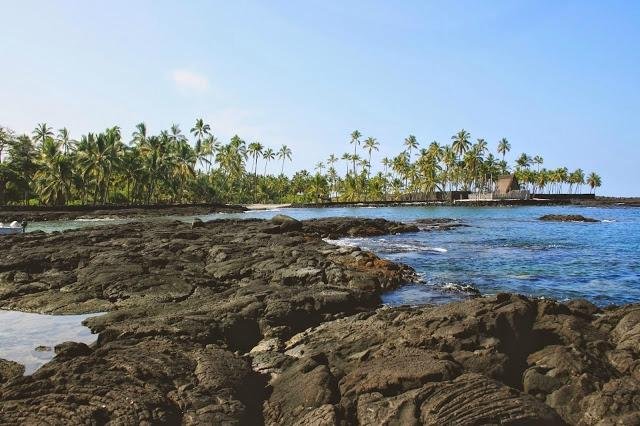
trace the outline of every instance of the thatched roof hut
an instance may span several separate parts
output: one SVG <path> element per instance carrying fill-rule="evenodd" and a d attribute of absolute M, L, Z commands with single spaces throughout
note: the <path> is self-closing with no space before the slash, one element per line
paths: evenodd
<path fill-rule="evenodd" d="M 511 191 L 515 191 L 520 189 L 518 181 L 514 175 L 505 175 L 499 177 L 497 181 L 496 188 L 496 192 L 499 194 L 506 194 Z"/>

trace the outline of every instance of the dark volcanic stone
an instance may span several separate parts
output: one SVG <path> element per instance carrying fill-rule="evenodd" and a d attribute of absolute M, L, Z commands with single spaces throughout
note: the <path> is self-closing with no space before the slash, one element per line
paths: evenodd
<path fill-rule="evenodd" d="M 321 219 L 312 219 L 303 222 L 303 228 L 305 232 L 317 235 L 323 238 L 336 239 L 344 237 L 361 237 L 376 236 L 390 234 L 406 233 L 419 231 L 418 227 L 414 225 L 380 219 L 339 218 L 325 218 Z"/>
<path fill-rule="evenodd" d="M 264 338 L 281 342 L 311 326 L 378 306 L 381 292 L 414 278 L 414 271 L 362 251 L 357 258 L 341 248 L 329 244 L 314 235 L 299 231 L 300 223 L 296 220 L 288 232 L 274 232 L 272 221 L 254 220 L 240 221 L 230 220 L 205 223 L 196 228 L 181 222 L 136 223 L 48 234 L 38 233 L 0 238 L 0 307 L 52 313 L 109 312 L 85 322 L 99 337 L 95 347 L 69 342 L 56 346 L 56 357 L 31 376 L 16 378 L 0 388 L 0 424 L 46 423 L 59 424 L 91 424 L 118 423 L 255 424 L 261 422 L 265 388 L 264 377 L 253 372 L 251 359 L 245 354 Z M 22 373 L 21 366 L 2 363 L 3 382 Z"/>
<path fill-rule="evenodd" d="M 482 298 L 437 307 L 380 309 L 374 314 L 360 314 L 324 324 L 296 335 L 285 343 L 285 354 L 291 361 L 278 360 L 278 367 L 274 367 L 273 392 L 266 405 L 265 418 L 269 424 L 294 424 L 305 421 L 307 413 L 333 413 L 350 424 L 562 424 L 635 424 L 640 417 L 640 390 L 638 373 L 640 344 L 640 305 L 603 313 L 600 317 L 585 318 L 586 308 L 577 317 L 564 305 L 546 300 L 534 300 L 502 293 L 497 297 Z M 294 384 L 279 379 L 293 374 L 311 353 L 317 359 L 323 359 L 332 377 L 331 381 L 309 383 L 307 390 L 302 377 Z M 334 395 L 333 385 L 337 380 L 340 401 L 332 404 L 323 399 L 298 399 L 286 400 L 281 397 L 285 386 L 295 387 L 297 396 L 307 393 Z"/>
<path fill-rule="evenodd" d="M 278 214 L 271 218 L 271 222 L 280 226 L 281 231 L 294 231 L 301 230 L 303 226 L 301 222 L 289 216 L 281 214 Z"/>
<path fill-rule="evenodd" d="M 546 221 L 572 222 L 599 222 L 598 220 L 591 218 L 585 217 L 581 215 L 566 215 L 548 214 L 550 215 L 545 215 L 539 218 L 539 220 Z"/>
<path fill-rule="evenodd" d="M 6 360 L 0 358 L 0 385 L 8 380 L 20 377 L 24 374 L 25 369 L 24 366 L 13 361 Z"/>
<path fill-rule="evenodd" d="M 455 219 L 445 218 L 426 218 L 414 220 L 417 225 L 421 231 L 443 231 L 450 230 L 463 227 L 469 227 L 469 225 L 462 223 Z"/>
<path fill-rule="evenodd" d="M 412 270 L 355 248 L 336 247 L 321 240 L 328 235 L 375 235 L 386 232 L 414 232 L 418 228 L 383 220 L 335 219 L 295 222 L 284 219 L 281 223 L 259 220 L 207 222 L 196 228 L 180 222 L 138 223 L 50 234 L 40 234 L 0 237 L 0 307 L 59 313 L 108 312 L 85 322 L 99 334 L 96 345 L 67 342 L 57 346 L 55 358 L 30 376 L 22 377 L 22 366 L 0 359 L 0 424 L 315 424 L 322 425 L 377 424 L 640 424 L 640 304 L 600 309 L 580 299 L 565 304 L 504 293 L 442 306 L 379 308 L 381 292 L 414 278 Z M 301 229 L 281 229 L 284 223 L 301 223 Z"/>

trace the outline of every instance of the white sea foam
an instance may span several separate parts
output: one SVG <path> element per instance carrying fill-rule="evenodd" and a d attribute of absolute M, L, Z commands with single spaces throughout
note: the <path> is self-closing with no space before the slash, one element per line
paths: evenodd
<path fill-rule="evenodd" d="M 426 249 L 427 251 L 431 251 L 441 253 L 447 253 L 448 251 L 447 249 L 439 247 L 427 247 Z"/>
<path fill-rule="evenodd" d="M 476 294 L 480 293 L 478 289 L 474 285 L 470 284 L 463 284 L 450 282 L 439 286 L 442 290 L 453 292 L 458 292 Z"/>
<path fill-rule="evenodd" d="M 330 239 L 326 238 L 322 240 L 332 245 L 341 246 L 351 247 L 358 246 L 358 241 L 357 241 L 353 239 Z"/>
<path fill-rule="evenodd" d="M 517 274 L 513 275 L 510 275 L 510 278 L 522 280 L 530 280 L 534 278 L 534 276 L 530 274 Z"/>
<path fill-rule="evenodd" d="M 617 221 L 615 220 L 609 220 L 605 219 L 600 222 L 607 223 L 613 223 Z"/>
<path fill-rule="evenodd" d="M 109 217 L 104 217 L 100 218 L 78 218 L 74 219 L 75 221 L 82 222 L 99 222 L 112 221 L 119 220 L 119 218 Z"/>

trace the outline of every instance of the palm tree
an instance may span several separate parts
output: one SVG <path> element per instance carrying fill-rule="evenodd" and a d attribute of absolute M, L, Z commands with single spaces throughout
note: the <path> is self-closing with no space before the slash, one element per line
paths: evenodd
<path fill-rule="evenodd" d="M 250 143 L 247 149 L 247 154 L 251 157 L 253 157 L 254 163 L 254 177 L 258 178 L 257 177 L 257 165 L 258 157 L 262 155 L 264 147 L 261 143 L 256 141 L 257 142 Z"/>
<path fill-rule="evenodd" d="M 502 160 L 504 161 L 506 153 L 510 151 L 511 150 L 511 146 L 509 142 L 506 138 L 502 138 L 498 143 L 497 152 L 502 155 Z"/>
<path fill-rule="evenodd" d="M 171 125 L 170 130 L 170 135 L 173 142 L 177 144 L 182 142 L 186 142 L 187 140 L 186 136 L 183 134 L 178 124 L 175 123 Z"/>
<path fill-rule="evenodd" d="M 12 141 L 13 139 L 13 133 L 10 129 L 0 126 L 0 163 L 2 163 L 2 156 L 4 149 L 8 147 Z"/>
<path fill-rule="evenodd" d="M 544 162 L 543 158 L 541 156 L 537 155 L 533 157 L 532 162 L 532 163 L 537 165 L 538 166 L 537 169 L 538 173 L 540 171 L 540 167 Z"/>
<path fill-rule="evenodd" d="M 449 191 L 451 196 L 453 189 L 453 181 L 452 174 L 454 170 L 456 163 L 456 154 L 452 147 L 448 145 L 445 145 L 442 156 L 445 167 L 445 181 L 449 181 Z"/>
<path fill-rule="evenodd" d="M 136 130 L 133 132 L 132 137 L 132 141 L 134 145 L 138 146 L 142 146 L 146 144 L 147 140 L 147 131 L 146 124 L 143 122 L 136 124 Z"/>
<path fill-rule="evenodd" d="M 593 172 L 591 172 L 588 176 L 586 182 L 590 187 L 593 194 L 594 193 L 595 195 L 595 189 L 601 186 L 602 182 L 601 178 L 597 173 Z"/>
<path fill-rule="evenodd" d="M 354 145 L 354 153 L 352 158 L 353 164 L 353 169 L 355 175 L 356 173 L 356 163 L 357 151 L 357 147 L 360 143 L 360 140 L 359 140 L 362 135 L 361 134 L 358 130 L 354 130 L 351 134 L 351 138 L 350 143 Z"/>
<path fill-rule="evenodd" d="M 71 140 L 68 129 L 64 127 L 58 130 L 57 139 L 64 152 L 64 154 L 68 154 L 72 149 L 76 141 Z"/>
<path fill-rule="evenodd" d="M 258 157 L 261 156 L 264 148 L 262 144 L 256 141 L 257 142 L 250 143 L 248 147 L 247 152 L 249 156 L 253 157 L 254 163 L 254 189 L 253 193 L 254 197 L 254 202 L 255 200 L 256 191 L 257 185 L 257 167 Z"/>
<path fill-rule="evenodd" d="M 267 166 L 268 162 L 274 160 L 276 155 L 272 148 L 267 148 L 263 153 L 263 158 L 265 161 L 265 165 L 264 174 L 266 177 L 267 173 Z"/>
<path fill-rule="evenodd" d="M 414 135 L 410 135 L 404 140 L 404 144 L 407 149 L 408 153 L 408 161 L 411 162 L 411 154 L 413 149 L 417 149 L 419 145 L 415 136 Z"/>
<path fill-rule="evenodd" d="M 346 162 L 346 172 L 345 176 L 348 176 L 349 174 L 349 162 L 350 162 L 352 157 L 351 154 L 347 153 L 344 153 L 340 158 Z"/>
<path fill-rule="evenodd" d="M 41 146 L 40 153 L 40 158 L 36 161 L 39 167 L 34 176 L 34 180 L 36 184 L 36 190 L 41 200 L 46 204 L 64 204 L 68 199 L 70 192 L 70 183 L 72 175 L 72 166 L 71 161 L 67 156 L 61 155 L 59 143 L 50 137 L 45 137 Z"/>
<path fill-rule="evenodd" d="M 475 149 L 478 155 L 483 156 L 484 154 L 487 150 L 488 145 L 485 139 L 481 138 L 477 138 L 477 142 L 475 145 Z"/>
<path fill-rule="evenodd" d="M 451 137 L 452 141 L 453 141 L 452 146 L 453 151 L 458 157 L 462 157 L 468 150 L 470 148 L 471 144 L 469 140 L 470 136 L 470 133 L 463 129 Z"/>
<path fill-rule="evenodd" d="M 571 193 L 571 187 L 575 185 L 576 191 L 577 194 L 581 187 L 585 182 L 585 178 L 584 173 L 582 169 L 577 169 L 569 175 L 570 191 Z"/>
<path fill-rule="evenodd" d="M 277 154 L 279 159 L 282 160 L 281 174 L 283 174 L 284 165 L 285 159 L 287 159 L 291 161 L 291 157 L 292 153 L 291 149 L 286 146 L 288 145 L 282 145 Z"/>
<path fill-rule="evenodd" d="M 196 157 L 196 164 L 206 164 L 206 172 L 209 173 L 212 161 L 211 159 L 215 152 L 219 146 L 217 139 L 212 135 L 208 135 L 200 143 L 196 143 L 196 146 L 194 150 Z"/>
<path fill-rule="evenodd" d="M 527 169 L 530 167 L 531 163 L 531 157 L 526 154 L 527 153 L 522 153 L 518 158 L 516 161 L 516 165 L 518 169 Z"/>
<path fill-rule="evenodd" d="M 195 177 L 195 167 L 197 160 L 196 154 L 193 148 L 185 140 L 179 140 L 172 153 L 171 161 L 173 168 L 172 174 L 179 180 L 178 201 L 182 203 L 184 194 L 184 189 L 187 179 Z"/>
<path fill-rule="evenodd" d="M 194 127 L 192 127 L 190 131 L 196 139 L 196 152 L 200 152 L 203 139 L 210 134 L 211 129 L 209 124 L 206 124 L 202 118 L 198 118 L 195 123 Z"/>
<path fill-rule="evenodd" d="M 364 146 L 368 153 L 369 157 L 369 164 L 367 178 L 370 178 L 371 160 L 372 151 L 378 151 L 379 144 L 375 138 L 369 137 L 364 141 Z"/>
<path fill-rule="evenodd" d="M 39 142 L 44 145 L 45 140 L 50 137 L 53 137 L 53 133 L 52 128 L 45 123 L 39 123 L 32 132 L 35 143 Z"/>
<path fill-rule="evenodd" d="M 329 167 L 333 167 L 335 163 L 339 160 L 337 156 L 334 154 L 330 154 L 329 158 L 327 160 L 328 165 L 329 163 Z"/>

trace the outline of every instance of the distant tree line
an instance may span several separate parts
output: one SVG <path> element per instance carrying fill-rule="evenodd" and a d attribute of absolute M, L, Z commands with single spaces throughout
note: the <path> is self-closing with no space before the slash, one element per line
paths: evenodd
<path fill-rule="evenodd" d="M 490 151 L 486 140 L 478 139 L 472 144 L 470 134 L 464 129 L 453 135 L 449 145 L 433 142 L 422 148 L 413 134 L 404 139 L 403 149 L 397 156 L 380 160 L 381 171 L 372 173 L 372 155 L 379 150 L 379 142 L 373 137 L 364 138 L 356 129 L 348 139 L 354 150 L 338 156 L 334 154 L 316 164 L 314 172 L 298 171 L 290 178 L 284 175 L 284 164 L 292 159 L 292 150 L 284 144 L 275 150 L 256 141 L 248 143 L 236 135 L 225 144 L 218 141 L 209 125 L 199 118 L 187 135 L 176 124 L 154 135 L 148 133 L 145 123 L 140 123 L 127 142 L 118 126 L 72 139 L 66 127 L 56 131 L 45 123 L 38 124 L 30 135 L 18 135 L 9 128 L 0 126 L 0 204 L 43 204 L 47 205 L 136 204 L 202 202 L 248 203 L 253 202 L 290 202 L 388 200 L 399 199 L 415 193 L 427 194 L 460 190 L 473 191 L 493 191 L 498 177 L 513 172 L 522 185 L 534 193 L 578 193 L 586 183 L 592 191 L 601 186 L 601 178 L 595 173 L 586 174 L 580 169 L 570 172 L 567 168 L 545 169 L 542 157 L 521 154 L 511 167 L 504 158 L 512 147 L 507 139 L 498 140 L 495 157 Z M 344 173 L 338 173 L 342 161 Z M 269 170 L 272 162 L 277 170 Z"/>

